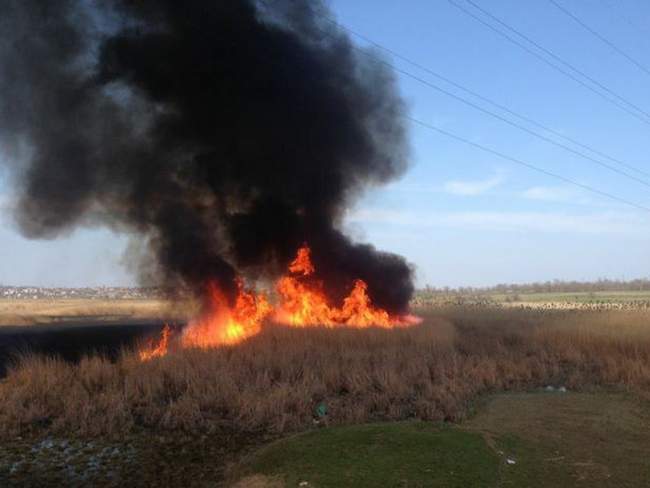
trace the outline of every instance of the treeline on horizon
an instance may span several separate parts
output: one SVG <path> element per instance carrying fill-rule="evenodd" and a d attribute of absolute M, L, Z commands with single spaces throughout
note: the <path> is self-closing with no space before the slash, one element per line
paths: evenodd
<path fill-rule="evenodd" d="M 440 294 L 444 295 L 451 294 L 471 295 L 484 294 L 519 294 L 542 293 L 569 293 L 592 292 L 617 292 L 650 291 L 650 278 L 627 280 L 600 279 L 596 281 L 566 281 L 558 280 L 518 284 L 499 284 L 487 287 L 437 287 L 427 286 L 420 291 L 427 294 Z"/>

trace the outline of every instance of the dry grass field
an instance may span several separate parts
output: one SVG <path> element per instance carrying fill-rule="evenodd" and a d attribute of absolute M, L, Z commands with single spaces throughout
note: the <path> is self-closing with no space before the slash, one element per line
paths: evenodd
<path fill-rule="evenodd" d="M 552 384 L 575 390 L 614 388 L 650 393 L 650 326 L 645 312 L 541 312 L 536 310 L 451 307 L 427 313 L 422 325 L 394 330 L 267 327 L 261 334 L 239 345 L 206 350 L 186 349 L 143 363 L 134 352 L 126 352 L 115 363 L 100 357 L 88 357 L 76 365 L 48 357 L 25 357 L 0 384 L 0 432 L 7 436 L 44 430 L 88 435 L 119 434 L 140 427 L 170 430 L 213 432 L 219 429 L 281 433 L 303 429 L 313 425 L 317 405 L 327 406 L 326 423 L 339 424 L 414 418 L 429 420 L 458 420 L 465 417 L 478 395 L 489 392 L 533 389 Z"/>
<path fill-rule="evenodd" d="M 92 320 L 96 322 L 123 320 L 156 320 L 185 317 L 186 311 L 162 300 L 150 299 L 122 299 L 116 300 L 96 299 L 0 299 L 0 326 L 13 326 L 51 324 L 59 322 L 81 320 Z"/>
<path fill-rule="evenodd" d="M 650 317 L 646 309 L 600 310 L 509 307 L 486 304 L 445 304 L 416 310 L 424 318 L 420 325 L 394 329 L 266 326 L 261 333 L 237 345 L 206 349 L 173 349 L 165 356 L 142 362 L 136 350 L 125 350 L 115 361 L 93 355 L 73 364 L 54 357 L 27 356 L 10 368 L 6 377 L 0 381 L 0 438 L 9 449 L 14 445 L 24 460 L 43 439 L 85 439 L 101 445 L 111 439 L 136 439 L 131 443 L 160 465 L 147 465 L 143 486 L 160 481 L 163 472 L 173 477 L 190 468 L 222 480 L 226 462 L 245 445 L 258 445 L 270 439 L 325 426 L 349 426 L 375 422 L 406 420 L 451 424 L 464 423 L 485 409 L 483 399 L 493 394 L 543 391 L 547 386 L 596 395 L 594 401 L 615 391 L 639 400 L 647 413 L 650 396 Z M 206 472 L 205 455 L 195 452 L 198 441 L 221 453 Z M 463 447 L 453 434 L 435 434 L 434 438 Z M 24 481 L 29 478 L 2 477 L 2 458 L 0 454 L 0 479 Z M 536 452 L 536 447 L 526 444 L 522 456 Z M 423 446 L 433 442 L 414 435 Z M 55 466 L 56 480 L 66 479 Z M 413 436 L 398 429 L 396 435 Z M 581 420 L 566 418 L 567 425 Z M 180 453 L 167 456 L 168 448 Z M 633 484 L 594 486 L 639 486 Z M 499 442 L 509 443 L 507 435 Z"/>
<path fill-rule="evenodd" d="M 417 293 L 413 301 L 418 307 L 438 309 L 453 306 L 473 307 L 514 308 L 551 311 L 558 310 L 607 311 L 623 310 L 632 311 L 650 311 L 650 292 L 646 291 L 577 292 L 553 293 L 516 293 L 504 294 L 493 293 L 465 294 L 451 293 L 447 294 L 439 293 L 434 294 L 421 291 Z"/>

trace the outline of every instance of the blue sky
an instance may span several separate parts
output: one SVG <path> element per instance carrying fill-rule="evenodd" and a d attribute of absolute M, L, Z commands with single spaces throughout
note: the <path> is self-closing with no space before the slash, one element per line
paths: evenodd
<path fill-rule="evenodd" d="M 650 213 L 599 196 L 413 125 L 411 131 L 413 154 L 411 168 L 400 181 L 366 194 L 349 213 L 345 227 L 354 237 L 406 256 L 416 266 L 418 285 L 459 286 L 560 279 L 633 278 L 650 276 Z M 650 173 L 648 126 L 538 60 L 459 11 L 446 0 L 414 0 L 408 1 L 332 0 L 331 9 L 342 24 L 476 92 L 613 157 Z M 407 76 L 398 73 L 399 86 L 413 117 L 563 176 L 650 208 L 650 188 L 546 143 L 444 95 Z M 129 284 L 133 282 L 120 260 L 127 239 L 101 229 L 82 229 L 55 241 L 27 241 L 18 235 L 9 219 L 11 184 L 0 174 L 1 185 L 0 254 L 0 284 L 76 285 Z M 546 0 L 474 0 L 475 2 L 636 105 L 650 112 L 650 76 L 590 34 Z M 650 67 L 650 3 L 639 0 L 557 0 L 577 16 L 646 67 Z M 395 66 L 466 97 L 425 72 L 389 56 Z M 465 0 L 455 0 L 470 9 Z"/>

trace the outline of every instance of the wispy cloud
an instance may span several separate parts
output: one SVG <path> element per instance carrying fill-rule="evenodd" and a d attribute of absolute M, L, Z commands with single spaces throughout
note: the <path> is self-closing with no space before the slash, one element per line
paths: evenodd
<path fill-rule="evenodd" d="M 449 181 L 444 184 L 444 191 L 450 194 L 462 196 L 475 196 L 483 194 L 492 189 L 500 185 L 504 180 L 504 176 L 501 174 L 497 174 L 490 178 L 481 180 L 455 180 Z"/>
<path fill-rule="evenodd" d="M 650 219 L 632 212 L 606 212 L 582 214 L 578 213 L 544 212 L 475 211 L 471 212 L 449 212 L 426 214 L 410 212 L 370 209 L 360 209 L 348 215 L 348 221 L 364 224 L 382 224 L 396 226 L 416 227 L 420 229 L 435 227 L 448 227 L 472 230 L 503 231 L 531 231 L 551 233 L 568 233 L 646 235 L 650 235 Z"/>
<path fill-rule="evenodd" d="M 527 199 L 548 202 L 568 202 L 580 204 L 584 204 L 589 203 L 589 199 L 573 188 L 571 188 L 564 186 L 535 186 L 528 189 L 521 193 L 522 197 Z"/>

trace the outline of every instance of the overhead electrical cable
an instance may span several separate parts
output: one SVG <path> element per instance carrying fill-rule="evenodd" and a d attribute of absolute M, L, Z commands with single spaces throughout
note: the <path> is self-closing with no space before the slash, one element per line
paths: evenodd
<path fill-rule="evenodd" d="M 650 117 L 650 113 L 641 108 L 637 105 L 629 101 L 616 93 L 612 90 L 559 56 L 516 29 L 512 27 L 474 2 L 473 0 L 464 0 L 468 3 L 501 25 L 513 32 L 551 57 L 564 65 L 608 93 L 615 97 L 622 102 L 648 117 Z"/>
<path fill-rule="evenodd" d="M 592 92 L 648 125 L 650 125 L 650 113 L 644 110 L 626 99 L 547 49 L 542 46 L 527 36 L 499 19 L 470 0 L 465 0 L 487 16 L 563 65 L 575 73 L 568 71 L 516 39 L 502 30 L 496 27 L 453 0 L 447 1 L 461 11 L 472 18 L 554 69 L 564 75 L 575 81 Z M 578 77 L 580 76 L 592 83 L 590 84 Z"/>
<path fill-rule="evenodd" d="M 630 17 L 624 13 L 617 10 L 615 6 L 608 0 L 602 0 L 602 3 L 618 17 L 619 19 L 627 24 L 643 36 L 648 36 L 648 29 L 642 29 L 639 25 L 632 21 Z"/>
<path fill-rule="evenodd" d="M 504 153 L 473 141 L 429 123 L 408 115 L 402 115 L 405 119 L 450 138 L 503 159 L 551 177 L 598 195 L 650 213 L 650 208 L 633 202 L 610 193 L 579 182 L 515 157 L 510 156 Z M 593 161 L 623 175 L 647 185 L 648 183 L 601 162 L 534 132 L 501 116 L 481 107 L 430 82 L 397 67 L 393 64 L 363 49 L 351 44 L 351 48 L 372 59 L 376 62 L 383 64 L 406 76 L 437 90 L 470 106 L 529 133 L 561 147 L 566 147 L 569 151 Z M 321 16 L 323 18 L 341 27 L 344 27 L 334 20 Z M 321 30 L 324 34 L 330 35 L 334 34 Z M 265 4 L 264 0 L 259 0 Z"/>
<path fill-rule="evenodd" d="M 501 121 L 526 133 L 543 141 L 563 149 L 568 152 L 587 160 L 618 174 L 650 188 L 650 183 L 645 180 L 617 168 L 609 164 L 599 160 L 543 135 L 520 124 L 489 110 L 482 107 L 466 99 L 444 89 L 415 75 L 400 69 L 387 62 L 379 61 L 390 65 L 398 72 L 432 88 L 472 108 Z"/>
<path fill-rule="evenodd" d="M 535 120 L 530 117 L 514 111 L 506 106 L 474 91 L 427 67 L 377 42 L 329 17 L 322 16 L 320 17 L 375 47 L 386 52 L 392 56 L 405 62 L 472 96 L 497 108 L 515 117 L 569 142 L 617 164 L 644 175 L 650 178 L 650 173 L 603 152 L 549 127 Z"/>
<path fill-rule="evenodd" d="M 467 99 L 453 93 L 429 81 L 402 69 L 364 49 L 351 45 L 350 47 L 360 53 L 372 59 L 376 62 L 387 66 L 399 73 L 429 87 L 474 109 L 503 122 L 543 141 L 563 149 L 568 152 L 594 163 L 611 171 L 641 184 L 650 188 L 650 183 L 642 179 L 570 147 L 554 140 L 492 111 L 489 110 Z"/>
<path fill-rule="evenodd" d="M 470 140 L 432 124 L 420 120 L 410 116 L 404 116 L 409 120 L 425 128 L 439 133 L 447 137 L 463 143 L 506 160 L 551 177 L 593 193 L 633 207 L 640 210 L 650 212 L 650 208 L 633 202 L 610 193 L 598 189 L 545 169 L 518 158 L 513 157 L 501 152 Z"/>
<path fill-rule="evenodd" d="M 554 0 L 547 0 L 553 5 L 567 16 L 572 19 L 587 31 L 620 55 L 629 61 L 650 76 L 650 70 L 642 64 L 599 33 L 584 22 L 574 14 Z"/>

